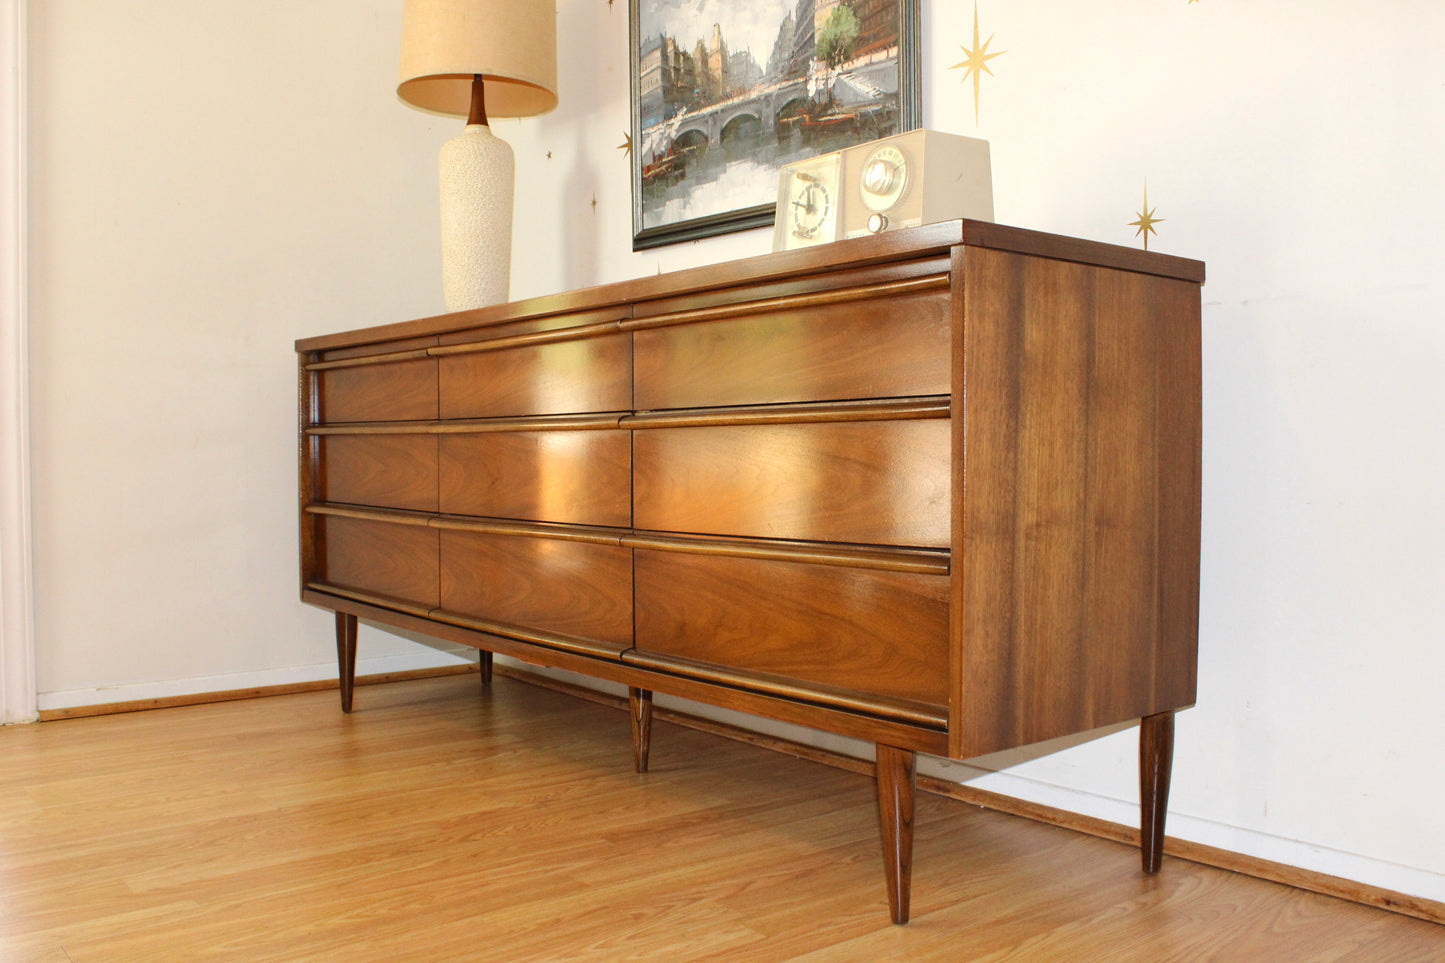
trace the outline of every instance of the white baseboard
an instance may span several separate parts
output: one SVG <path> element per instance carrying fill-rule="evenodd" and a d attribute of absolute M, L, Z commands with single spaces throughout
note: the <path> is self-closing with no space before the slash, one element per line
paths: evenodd
<path fill-rule="evenodd" d="M 1420 867 L 1401 864 L 1193 816 L 1170 809 L 1165 830 L 1170 837 L 1434 901 L 1445 902 L 1445 874 Z M 1125 800 L 1107 797 L 1000 771 L 991 771 L 953 761 L 945 768 L 936 765 L 934 760 L 920 760 L 919 771 L 981 790 L 1127 826 L 1138 826 L 1139 816 L 1138 799 Z"/>

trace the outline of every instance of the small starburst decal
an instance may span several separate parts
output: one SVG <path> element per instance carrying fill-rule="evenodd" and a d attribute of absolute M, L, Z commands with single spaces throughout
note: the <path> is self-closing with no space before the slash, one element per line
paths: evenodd
<path fill-rule="evenodd" d="M 594 194 L 592 197 L 590 204 L 595 216 L 596 209 L 598 205 L 598 202 Z"/>
<path fill-rule="evenodd" d="M 1144 197 L 1143 210 L 1138 213 L 1138 219 L 1128 225 L 1137 227 L 1136 237 L 1142 236 L 1144 250 L 1148 251 L 1148 244 L 1149 234 L 1153 233 L 1158 236 L 1153 224 L 1160 223 L 1165 219 L 1154 217 L 1154 211 L 1158 208 L 1149 208 L 1146 182 L 1144 190 Z"/>
<path fill-rule="evenodd" d="M 975 121 L 977 126 L 979 114 L 981 74 L 986 73 L 993 77 L 992 72 L 986 62 L 1008 51 L 988 52 L 988 48 L 994 38 L 992 34 L 980 47 L 977 5 L 975 2 L 972 49 L 961 47 L 966 56 L 964 60 L 948 69 L 964 69 L 964 83 L 972 76 L 975 99 Z"/>
<path fill-rule="evenodd" d="M 617 149 L 624 151 L 624 156 L 629 158 L 632 151 L 632 139 L 630 133 L 626 132 L 624 134 L 624 143 L 617 145 Z"/>

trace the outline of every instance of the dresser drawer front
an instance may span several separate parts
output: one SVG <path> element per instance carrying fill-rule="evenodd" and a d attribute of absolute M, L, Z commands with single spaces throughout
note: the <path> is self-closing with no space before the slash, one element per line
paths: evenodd
<path fill-rule="evenodd" d="M 405 421 L 436 419 L 438 410 L 437 361 L 431 357 L 402 361 L 366 364 L 317 371 L 319 407 L 318 422 L 325 423 Z"/>
<path fill-rule="evenodd" d="M 948 394 L 950 379 L 950 294 L 945 291 L 777 311 L 736 318 L 644 329 L 635 332 L 635 394 L 637 410 L 646 410 Z"/>
<path fill-rule="evenodd" d="M 437 441 L 435 437 L 421 434 L 395 434 L 391 435 L 331 435 L 320 438 L 320 457 L 317 478 L 317 497 L 322 502 L 360 505 L 429 512 L 437 512 Z"/>
<path fill-rule="evenodd" d="M 438 532 L 426 526 L 335 516 L 320 516 L 316 520 L 318 550 L 316 576 L 318 581 L 350 590 L 397 599 L 429 609 L 438 605 L 439 563 Z"/>
<path fill-rule="evenodd" d="M 513 431 L 444 435 L 440 437 L 440 509 L 442 513 L 625 528 L 630 526 L 631 461 L 629 432 L 616 429 Z"/>
<path fill-rule="evenodd" d="M 441 532 L 441 609 L 474 619 L 589 640 L 615 652 L 632 645 L 632 551 L 614 545 L 504 534 L 445 531 Z"/>
<path fill-rule="evenodd" d="M 766 559 L 706 556 L 638 549 L 634 551 L 636 579 L 636 649 L 714 666 L 724 671 L 761 674 L 883 698 L 944 705 L 947 700 L 948 576 L 871 570 Z"/>
<path fill-rule="evenodd" d="M 632 379 L 631 336 L 625 332 L 609 335 L 495 349 L 447 356 L 440 359 L 440 417 L 445 419 L 503 417 L 555 414 L 624 411 L 631 410 Z"/>
<path fill-rule="evenodd" d="M 920 420 L 655 428 L 634 431 L 634 523 L 637 529 L 751 537 L 931 547 L 949 546 L 949 420 L 937 418 Z"/>

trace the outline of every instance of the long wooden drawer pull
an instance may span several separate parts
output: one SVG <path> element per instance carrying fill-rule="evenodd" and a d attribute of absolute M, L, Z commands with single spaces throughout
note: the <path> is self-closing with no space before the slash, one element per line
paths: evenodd
<path fill-rule="evenodd" d="M 682 311 L 624 320 L 620 325 L 623 330 L 632 330 L 698 322 L 867 300 L 907 295 L 948 288 L 950 281 L 948 273 L 924 277 L 801 295 L 791 295 L 777 298 Z"/>

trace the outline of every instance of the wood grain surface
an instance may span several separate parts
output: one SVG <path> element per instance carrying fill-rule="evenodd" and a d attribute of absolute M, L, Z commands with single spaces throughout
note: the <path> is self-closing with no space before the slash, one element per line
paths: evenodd
<path fill-rule="evenodd" d="M 611 335 L 451 355 L 439 358 L 440 417 L 448 419 L 631 410 L 632 402 L 631 335 L 614 331 Z M 485 342 L 471 348 L 487 347 Z"/>
<path fill-rule="evenodd" d="M 602 429 L 496 432 L 440 436 L 440 510 L 444 513 L 625 528 L 631 526 L 631 438 L 627 431 Z"/>
<path fill-rule="evenodd" d="M 948 581 L 944 576 L 865 570 L 784 561 L 695 555 L 639 550 L 635 551 L 636 645 L 639 650 L 880 696 L 944 705 L 947 698 L 946 676 L 937 669 L 947 663 Z"/>
<path fill-rule="evenodd" d="M 319 501 L 429 512 L 438 511 L 437 437 L 420 434 L 326 435 L 319 439 L 316 497 Z"/>
<path fill-rule="evenodd" d="M 315 519 L 319 542 L 323 547 L 319 553 L 316 579 L 343 587 L 400 599 L 425 607 L 436 607 L 439 597 L 438 531 L 422 525 L 410 525 L 327 515 Z"/>
<path fill-rule="evenodd" d="M 455 677 L 368 687 L 351 716 L 337 712 L 334 691 L 0 728 L 0 880 L 0 958 L 10 963 L 242 960 L 252 963 L 367 963 L 399 960 L 916 961 L 1111 961 L 1279 960 L 1294 963 L 1434 963 L 1445 949 L 1443 927 L 1170 857 L 1159 876 L 1142 875 L 1134 848 L 924 793 L 917 795 L 910 926 L 891 925 L 879 867 L 878 814 L 870 763 L 851 773 L 654 719 L 649 773 L 635 774 L 626 712 L 500 678 L 482 695 L 473 677 Z"/>
<path fill-rule="evenodd" d="M 319 423 L 419 420 L 434 419 L 438 416 L 437 375 L 437 360 L 430 358 L 390 363 L 338 368 L 314 373 L 319 385 Z"/>
<path fill-rule="evenodd" d="M 970 549 L 954 561 L 961 576 L 955 601 L 960 644 L 954 679 L 959 724 L 953 734 L 956 754 L 966 757 L 1192 704 L 1197 613 L 1200 408 L 1197 310 L 1164 315 L 1198 293 L 1187 283 L 972 248 L 963 254 L 966 300 L 964 374 L 967 425 L 962 479 L 955 481 L 958 539 Z"/>
<path fill-rule="evenodd" d="M 944 291 L 775 311 L 771 310 L 718 321 L 635 330 L 635 407 L 640 410 L 947 394 L 949 389 L 949 300 L 945 285 Z"/>
<path fill-rule="evenodd" d="M 769 538 L 941 547 L 949 544 L 949 432 L 946 418 L 901 421 L 787 425 L 779 424 L 654 429 L 634 431 L 634 524 L 638 529 Z"/>
<path fill-rule="evenodd" d="M 516 535 L 445 531 L 441 533 L 441 608 L 478 619 L 589 639 L 621 651 L 632 646 L 632 552 L 619 547 L 574 541 Z"/>

